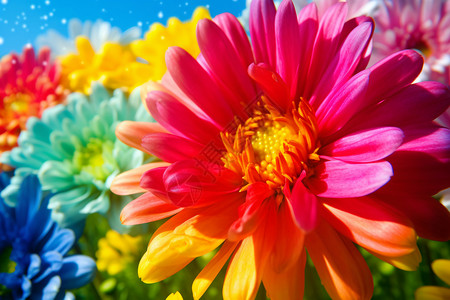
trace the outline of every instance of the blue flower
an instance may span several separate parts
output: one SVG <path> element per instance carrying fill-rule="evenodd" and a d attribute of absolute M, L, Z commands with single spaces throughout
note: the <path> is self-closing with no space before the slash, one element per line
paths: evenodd
<path fill-rule="evenodd" d="M 143 153 L 124 144 L 116 138 L 115 129 L 120 122 L 125 120 L 142 121 L 152 121 L 141 102 L 139 89 L 134 90 L 128 98 L 122 90 L 115 90 L 112 94 L 99 84 L 94 84 L 90 97 L 77 93 L 69 94 L 67 106 L 61 105 L 45 110 L 41 119 L 33 118 L 29 119 L 26 131 L 22 131 L 18 141 L 19 146 L 1 156 L 0 161 L 17 168 L 11 184 L 2 194 L 8 204 L 14 205 L 13 200 L 23 177 L 30 173 L 37 174 L 44 190 L 53 194 L 49 201 L 49 207 L 52 211 L 52 217 L 63 227 L 67 227 L 77 230 L 82 227 L 87 216 L 95 212 L 106 215 L 112 228 L 123 232 L 125 226 L 120 224 L 119 214 L 124 205 L 132 198 L 114 195 L 110 191 L 110 184 L 117 174 L 137 167 L 151 160 L 150 156 Z"/>
<path fill-rule="evenodd" d="M 40 184 L 35 174 L 25 177 L 20 187 L 15 207 L 11 207 L 5 204 L 4 200 L 0 196 L 0 299 L 61 299 L 74 296 L 70 293 L 66 294 L 66 290 L 80 287 L 91 281 L 94 277 L 96 268 L 95 263 L 91 258 L 83 255 L 66 255 L 75 242 L 75 236 L 72 230 L 60 228 L 51 218 L 51 212 L 47 207 L 49 197 L 43 197 Z M 0 173 L 0 191 L 10 182 L 7 173 Z"/>

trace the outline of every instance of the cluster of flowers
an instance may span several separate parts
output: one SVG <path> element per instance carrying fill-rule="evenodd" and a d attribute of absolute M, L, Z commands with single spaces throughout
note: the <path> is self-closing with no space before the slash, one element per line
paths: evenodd
<path fill-rule="evenodd" d="M 299 299 L 303 296 L 307 255 L 313 263 L 328 294 L 334 299 L 370 299 L 374 289 L 372 275 L 360 249 L 402 270 L 414 271 L 422 260 L 416 237 L 439 241 L 450 240 L 450 214 L 445 204 L 450 181 L 450 2 L 442 0 L 420 1 L 373 0 L 340 2 L 336 0 L 293 1 L 252 0 L 240 20 L 227 12 L 211 19 L 207 10 L 199 7 L 187 23 L 172 17 L 166 26 L 153 24 L 143 38 L 136 27 L 123 33 L 102 21 L 92 24 L 71 20 L 69 40 L 52 30 L 38 39 L 39 54 L 27 45 L 21 55 L 6 55 L 0 63 L 0 272 L 0 296 L 24 299 L 28 297 L 55 299 L 72 296 L 64 291 L 82 286 L 94 279 L 96 267 L 114 276 L 138 255 L 143 237 L 126 235 L 149 229 L 144 224 L 171 217 L 154 232 L 137 269 L 143 283 L 159 282 L 180 271 L 197 257 L 212 255 L 191 286 L 194 299 L 200 299 L 228 261 L 222 292 L 224 299 L 255 299 L 262 281 L 269 299 Z M 89 229 L 85 220 L 95 212 L 107 218 L 111 230 L 100 240 L 96 263 L 73 244 Z M 427 287 L 416 292 L 418 298 L 434 293 L 447 296 L 450 290 Z M 168 298 L 179 299 L 182 295 L 174 294 Z"/>

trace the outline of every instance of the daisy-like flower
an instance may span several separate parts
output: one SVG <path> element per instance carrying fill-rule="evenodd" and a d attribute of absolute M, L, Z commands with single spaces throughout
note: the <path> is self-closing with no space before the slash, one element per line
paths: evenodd
<path fill-rule="evenodd" d="M 8 151 L 17 146 L 17 139 L 21 131 L 25 129 L 28 118 L 32 116 L 41 117 L 43 111 L 47 108 L 63 102 L 68 92 L 61 87 L 60 80 L 60 69 L 59 65 L 50 61 L 50 49 L 43 47 L 36 56 L 32 45 L 27 45 L 20 56 L 14 53 L 8 55 L 2 58 L 0 62 L 0 156 L 3 152 Z M 3 168 L 0 163 L 0 170 Z"/>
<path fill-rule="evenodd" d="M 447 87 L 437 82 L 411 84 L 421 71 L 423 58 L 413 50 L 399 52 L 366 69 L 369 60 L 373 23 L 370 17 L 360 17 L 346 21 L 346 3 L 336 3 L 319 19 L 315 3 L 308 5 L 297 14 L 291 1 L 282 1 L 277 12 L 271 0 L 256 0 L 251 4 L 250 23 L 251 45 L 238 20 L 230 14 L 219 15 L 213 20 L 201 20 L 197 28 L 197 36 L 201 53 L 196 60 L 181 48 L 171 47 L 166 54 L 167 72 L 160 83 L 149 83 L 143 92 L 148 110 L 166 131 L 150 132 L 140 123 L 127 123 L 117 126 L 117 135 L 123 142 L 159 157 L 167 163 L 152 164 L 118 175 L 110 188 L 119 195 L 148 191 L 123 208 L 121 219 L 124 224 L 139 224 L 173 216 L 154 233 L 138 268 L 139 277 L 146 283 L 158 282 L 177 272 L 196 258 L 219 248 L 216 254 L 193 282 L 193 298 L 199 299 L 228 260 L 223 289 L 224 299 L 254 299 L 262 280 L 270 299 L 300 299 L 303 294 L 306 251 L 314 264 L 324 286 L 333 299 L 369 299 L 373 291 L 373 282 L 369 268 L 353 242 L 385 261 L 404 270 L 414 270 L 422 259 L 416 243 L 417 234 L 427 239 L 446 240 L 450 239 L 450 214 L 432 195 L 448 186 L 450 181 L 450 131 L 432 122 L 450 105 L 450 93 Z"/>
<path fill-rule="evenodd" d="M 424 286 L 416 290 L 415 297 L 416 300 L 444 300 L 450 298 L 450 288 L 435 286 Z M 450 285 L 450 259 L 439 259 L 432 262 L 431 266 L 435 274 L 447 284 Z"/>
<path fill-rule="evenodd" d="M 110 23 L 100 20 L 98 20 L 93 23 L 90 21 L 82 22 L 77 18 L 69 20 L 68 25 L 68 38 L 56 31 L 51 29 L 44 34 L 37 37 L 36 42 L 37 46 L 46 46 L 50 47 L 54 56 L 59 56 L 77 52 L 75 41 L 77 37 L 82 36 L 86 37 L 90 42 L 95 51 L 99 51 L 105 42 L 113 42 L 118 43 L 124 46 L 141 37 L 141 29 L 138 27 L 132 27 L 122 33 L 118 27 L 112 27 Z"/>
<path fill-rule="evenodd" d="M 134 54 L 147 62 L 151 68 L 151 76 L 146 80 L 160 80 L 166 71 L 166 66 L 164 56 L 167 49 L 172 46 L 178 46 L 184 49 L 193 56 L 196 57 L 200 52 L 195 35 L 195 31 L 198 21 L 204 18 L 210 18 L 210 15 L 207 9 L 199 6 L 193 13 L 191 19 L 188 21 L 183 22 L 174 17 L 169 19 L 166 27 L 159 23 L 154 23 L 145 34 L 144 39 L 135 41 L 131 45 Z"/>
<path fill-rule="evenodd" d="M 432 79 L 437 80 L 445 72 L 445 68 L 450 66 L 450 2 L 445 0 L 432 0 L 428 1 L 422 0 L 401 1 L 381 0 L 381 4 L 375 16 L 375 20 L 377 28 L 374 37 L 374 52 L 373 61 L 377 61 L 382 58 L 404 49 L 415 49 L 421 52 L 425 59 L 423 70 L 418 80 L 420 81 Z"/>
<path fill-rule="evenodd" d="M 96 252 L 97 260 L 97 266 L 100 271 L 107 271 L 108 274 L 112 275 L 116 275 L 129 265 L 137 260 L 139 254 L 140 246 L 142 243 L 143 238 L 140 236 L 133 237 L 127 234 L 121 234 L 113 230 L 109 230 L 106 234 L 105 238 L 101 238 L 98 243 L 98 251 Z"/>
<path fill-rule="evenodd" d="M 131 199 L 114 196 L 109 189 L 111 181 L 119 173 L 140 166 L 145 162 L 143 153 L 125 145 L 117 139 L 114 132 L 118 123 L 126 120 L 151 121 L 141 102 L 138 89 L 132 92 L 128 100 L 122 90 L 116 90 L 112 95 L 101 85 L 94 84 L 90 98 L 78 93 L 69 94 L 67 106 L 59 105 L 45 111 L 41 119 L 30 118 L 27 124 L 27 130 L 22 132 L 18 141 L 19 146 L 1 156 L 0 161 L 17 168 L 11 185 L 3 191 L 3 196 L 9 201 L 18 190 L 22 178 L 31 172 L 38 175 L 44 191 L 51 191 L 54 195 L 48 200 L 53 216 L 63 227 L 69 227 L 84 220 L 91 213 L 107 214 L 110 224 L 114 229 L 121 230 L 118 216 L 124 204 Z"/>
<path fill-rule="evenodd" d="M 72 230 L 60 228 L 51 218 L 51 211 L 47 208 L 48 197 L 43 198 L 40 185 L 36 176 L 30 175 L 22 183 L 15 207 L 8 207 L 0 196 L 0 299 L 73 299 L 73 295 L 65 291 L 80 287 L 91 281 L 95 274 L 95 262 L 89 257 L 82 255 L 67 255 L 75 242 L 75 236 Z M 0 191 L 9 183 L 8 175 L 4 171 L 0 176 Z"/>
<path fill-rule="evenodd" d="M 136 56 L 132 52 L 129 46 L 124 46 L 116 42 L 107 42 L 103 44 L 100 50 L 96 51 L 87 37 L 79 36 L 75 41 L 77 52 L 68 54 L 59 58 L 62 66 L 62 83 L 69 89 L 74 92 L 79 92 L 90 95 L 92 83 L 96 81 L 100 82 L 106 87 L 110 89 L 116 89 L 121 88 L 129 92 L 149 79 L 151 74 L 151 69 L 148 65 L 138 61 Z"/>

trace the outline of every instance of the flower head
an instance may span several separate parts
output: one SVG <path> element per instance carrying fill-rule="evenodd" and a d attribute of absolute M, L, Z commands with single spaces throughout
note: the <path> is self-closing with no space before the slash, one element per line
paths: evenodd
<path fill-rule="evenodd" d="M 450 298 L 450 288 L 434 286 L 424 286 L 416 290 L 415 297 L 416 300 L 426 300 L 435 299 L 437 300 L 442 299 L 446 299 Z M 435 274 L 447 284 L 450 285 L 450 259 L 439 259 L 432 262 L 431 266 Z"/>
<path fill-rule="evenodd" d="M 434 82 L 411 84 L 420 72 L 424 60 L 414 51 L 399 52 L 366 69 L 370 56 L 373 20 L 364 16 L 346 21 L 346 3 L 336 3 L 319 18 L 314 2 L 296 14 L 292 1 L 284 0 L 277 10 L 271 0 L 252 1 L 250 16 L 251 46 L 237 18 L 224 13 L 211 20 L 201 20 L 196 30 L 201 54 L 196 59 L 180 48 L 172 47 L 166 52 L 167 72 L 160 83 L 149 83 L 143 93 L 149 112 L 167 131 L 149 132 L 139 125 L 121 124 L 117 130 L 118 136 L 131 145 L 161 158 L 166 164 L 152 164 L 116 177 L 111 188 L 118 195 L 147 190 L 123 209 L 121 219 L 126 224 L 138 224 L 173 216 L 155 232 L 139 265 L 138 273 L 142 280 L 149 283 L 160 281 L 180 270 L 195 258 L 220 248 L 193 283 L 194 299 L 200 298 L 223 266 L 229 261 L 223 289 L 224 299 L 254 299 L 262 280 L 270 299 L 300 299 L 303 294 L 304 268 L 307 250 L 327 291 L 333 299 L 367 299 L 372 296 L 373 284 L 370 270 L 353 242 L 386 262 L 405 270 L 415 270 L 421 259 L 416 243 L 416 236 L 447 241 L 450 237 L 450 213 L 431 196 L 449 185 L 450 130 L 434 125 L 433 120 L 450 105 L 450 92 L 444 85 Z"/>
<path fill-rule="evenodd" d="M 50 61 L 50 49 L 43 47 L 36 56 L 33 48 L 29 45 L 27 45 L 20 56 L 14 53 L 3 57 L 0 63 L 0 156 L 3 152 L 8 151 L 17 146 L 17 139 L 21 131 L 26 128 L 26 123 L 29 117 L 34 116 L 40 118 L 45 109 L 60 103 L 64 101 L 68 91 L 64 90 L 60 83 L 60 66 Z"/>
<path fill-rule="evenodd" d="M 71 229 L 61 229 L 51 218 L 51 211 L 47 208 L 48 197 L 43 198 L 40 185 L 36 176 L 31 175 L 25 178 L 21 186 L 15 207 L 8 207 L 0 196 L 0 256 L 1 260 L 0 287 L 3 286 L 7 289 L 0 289 L 0 295 L 2 299 L 44 299 L 62 299 L 65 295 L 65 291 L 83 286 L 92 280 L 95 273 L 95 262 L 89 257 L 82 255 L 67 255 L 75 241 L 75 236 Z M 9 182 L 7 175 L 4 171 L 0 176 L 0 189 L 4 188 Z"/>
<path fill-rule="evenodd" d="M 75 43 L 76 37 L 83 36 L 87 38 L 95 51 L 99 51 L 105 42 L 114 42 L 124 46 L 141 37 L 141 29 L 138 27 L 132 27 L 122 33 L 118 27 L 112 27 L 110 23 L 100 20 L 94 22 L 88 21 L 82 22 L 78 19 L 75 18 L 68 21 L 68 33 L 69 37 L 67 38 L 56 31 L 51 29 L 44 34 L 37 37 L 36 44 L 40 46 L 47 46 L 51 48 L 53 55 L 57 56 L 66 55 L 70 53 L 76 53 L 77 49 Z"/>
<path fill-rule="evenodd" d="M 204 18 L 210 18 L 208 10 L 202 7 L 198 7 L 192 14 L 191 20 L 183 22 L 176 18 L 175 17 L 169 18 L 166 27 L 159 23 L 154 23 L 145 34 L 144 39 L 135 41 L 130 45 L 134 54 L 147 62 L 151 68 L 151 76 L 146 80 L 160 80 L 166 70 L 166 66 L 164 56 L 167 49 L 172 46 L 179 46 L 195 57 L 200 53 L 195 35 L 195 29 L 198 21 Z"/>
<path fill-rule="evenodd" d="M 126 266 L 135 261 L 136 261 L 139 254 L 140 247 L 139 247 L 143 240 L 141 236 L 133 237 L 127 234 L 120 234 L 113 230 L 109 230 L 106 234 L 106 238 L 101 238 L 98 243 L 98 250 L 96 254 L 97 258 L 97 266 L 100 271 L 107 271 L 111 275 L 115 275 L 123 270 Z"/>
<path fill-rule="evenodd" d="M 419 78 L 421 81 L 430 79 L 437 80 L 445 72 L 445 68 L 450 65 L 450 39 L 448 38 L 450 25 L 450 2 L 442 0 L 421 1 L 423 0 L 401 1 L 382 0 L 380 8 L 375 15 L 375 21 L 377 25 L 377 30 L 374 36 L 374 61 L 387 56 L 404 49 L 415 49 L 421 52 L 425 59 L 425 63 L 423 71 Z"/>
<path fill-rule="evenodd" d="M 17 168 L 11 185 L 2 194 L 8 199 L 16 193 L 22 177 L 31 172 L 38 174 L 44 190 L 54 193 L 49 202 L 53 217 L 64 227 L 83 222 L 89 214 L 97 212 L 109 215 L 110 225 L 117 229 L 118 215 L 124 202 L 130 201 L 125 197 L 116 197 L 109 192 L 111 180 L 119 173 L 141 165 L 145 158 L 143 153 L 125 145 L 117 139 L 114 132 L 118 123 L 127 120 L 151 121 L 151 117 L 147 115 L 139 97 L 139 89 L 135 90 L 128 99 L 122 90 L 116 90 L 112 95 L 101 85 L 95 84 L 89 97 L 77 93 L 69 94 L 67 106 L 60 105 L 46 110 L 41 119 L 31 118 L 27 124 L 27 130 L 20 135 L 17 147 L 0 158 L 1 162 L 8 164 Z"/>

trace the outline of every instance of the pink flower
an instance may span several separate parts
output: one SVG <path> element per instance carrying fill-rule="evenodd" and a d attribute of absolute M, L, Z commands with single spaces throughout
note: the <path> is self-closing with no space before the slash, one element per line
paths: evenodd
<path fill-rule="evenodd" d="M 377 61 L 382 58 L 404 49 L 415 49 L 421 52 L 425 59 L 424 69 L 419 79 L 420 81 L 432 79 L 437 80 L 443 76 L 446 67 L 450 66 L 450 2 L 445 0 L 381 0 L 381 5 L 375 16 L 375 21 L 377 30 L 374 36 L 374 54 L 373 61 Z"/>
<path fill-rule="evenodd" d="M 138 273 L 144 282 L 157 282 L 177 272 L 194 259 L 220 247 L 216 255 L 197 277 L 193 285 L 194 298 L 199 299 L 222 267 L 229 260 L 223 291 L 224 299 L 254 299 L 262 280 L 271 299 L 301 299 L 303 294 L 304 268 L 307 250 L 327 291 L 333 299 L 370 299 L 374 286 L 369 269 L 354 242 L 383 260 L 405 270 L 415 270 L 421 259 L 416 243 L 416 233 L 425 238 L 447 241 L 450 237 L 450 214 L 432 195 L 448 186 L 450 181 L 450 131 L 432 123 L 450 104 L 450 93 L 447 87 L 436 82 L 411 83 L 421 71 L 423 59 L 417 52 L 408 50 L 397 53 L 367 69 L 374 23 L 370 17 L 360 17 L 346 21 L 346 3 L 335 3 L 320 19 L 314 2 L 296 14 L 292 1 L 284 0 L 277 11 L 271 0 L 257 0 L 252 3 L 250 17 L 251 44 L 236 18 L 227 13 L 198 23 L 197 35 L 201 53 L 197 60 L 180 48 L 170 48 L 166 54 L 168 71 L 160 83 L 149 83 L 143 93 L 149 112 L 161 125 L 128 122 L 120 124 L 116 132 L 123 142 L 160 158 L 165 162 L 153 163 L 119 175 L 113 183 L 112 190 L 119 194 L 145 193 L 124 208 L 121 218 L 124 224 L 146 223 L 173 216 L 155 232 L 140 263 Z"/>

